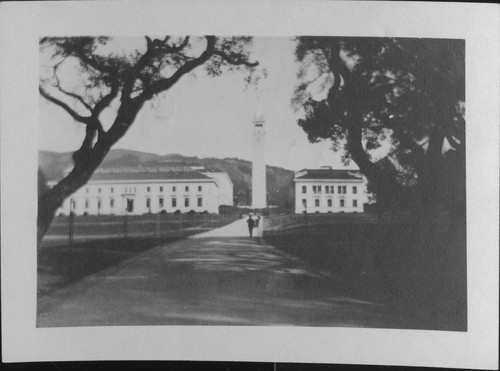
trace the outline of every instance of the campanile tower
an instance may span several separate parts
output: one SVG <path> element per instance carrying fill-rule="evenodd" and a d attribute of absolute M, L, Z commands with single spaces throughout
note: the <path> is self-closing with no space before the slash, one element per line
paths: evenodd
<path fill-rule="evenodd" d="M 265 140 L 265 131 L 264 126 L 265 122 L 262 114 L 259 109 L 254 116 L 252 123 L 253 125 L 253 153 L 252 176 L 252 208 L 267 208 L 266 195 L 266 169 L 264 152 Z"/>

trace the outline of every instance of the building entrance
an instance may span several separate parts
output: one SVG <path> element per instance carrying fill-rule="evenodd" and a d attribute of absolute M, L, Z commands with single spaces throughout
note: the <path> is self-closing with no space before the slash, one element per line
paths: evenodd
<path fill-rule="evenodd" d="M 134 200 L 132 199 L 127 199 L 127 209 L 126 207 L 127 212 L 133 212 L 134 210 Z"/>

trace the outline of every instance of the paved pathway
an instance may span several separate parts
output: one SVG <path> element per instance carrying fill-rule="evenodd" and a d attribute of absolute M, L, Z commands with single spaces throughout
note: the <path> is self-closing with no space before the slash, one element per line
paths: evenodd
<path fill-rule="evenodd" d="M 227 225 L 220 228 L 198 234 L 190 237 L 195 239 L 211 237 L 248 237 L 249 233 L 247 221 L 247 216 L 243 216 L 242 218 L 232 223 Z M 261 237 L 263 232 L 263 219 L 262 217 L 259 223 L 259 227 L 254 228 L 252 233 L 254 237 Z"/>
<path fill-rule="evenodd" d="M 340 295 L 343 286 L 333 276 L 317 271 L 300 259 L 290 256 L 264 243 L 260 237 L 243 237 L 247 232 L 245 220 L 238 220 L 230 225 L 192 238 L 161 246 L 86 278 L 78 283 L 67 287 L 39 300 L 38 327 L 112 325 L 292 325 L 313 326 L 404 327 L 404 320 L 387 314 L 386 308 L 376 304 L 359 301 Z"/>

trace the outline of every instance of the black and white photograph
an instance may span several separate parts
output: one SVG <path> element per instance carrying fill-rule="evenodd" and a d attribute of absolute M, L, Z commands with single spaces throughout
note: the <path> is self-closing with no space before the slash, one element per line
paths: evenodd
<path fill-rule="evenodd" d="M 137 38 L 85 37 L 43 37 L 40 41 L 40 128 L 38 226 L 38 293 L 37 326 L 176 325 L 271 325 L 374 327 L 467 331 L 465 198 L 465 40 L 304 36 L 281 38 L 168 35 Z"/>
<path fill-rule="evenodd" d="M 424 334 L 452 339 L 447 346 L 476 332 L 477 265 L 470 257 L 482 251 L 492 257 L 488 236 L 479 247 L 470 226 L 477 213 L 470 208 L 475 197 L 485 197 L 498 208 L 498 187 L 491 187 L 491 196 L 479 195 L 488 158 L 471 168 L 471 148 L 478 151 L 477 130 L 477 98 L 468 94 L 474 73 L 467 61 L 478 57 L 464 34 L 384 33 L 293 27 L 276 15 L 288 32 L 262 32 L 257 23 L 252 27 L 205 27 L 170 27 L 151 15 L 152 27 L 136 25 L 127 32 L 114 32 L 105 26 L 86 32 L 39 26 L 30 40 L 34 68 L 30 71 L 32 131 L 29 135 L 31 181 L 22 188 L 34 196 L 30 218 L 17 220 L 31 225 L 30 264 L 31 289 L 22 294 L 33 302 L 29 323 L 38 334 L 87 334 L 112 331 L 115 343 L 122 328 L 129 335 L 143 331 L 194 331 L 177 345 L 208 339 L 213 328 L 227 343 L 240 337 L 224 336 L 225 331 L 255 334 L 252 343 L 262 341 L 259 330 L 278 338 L 307 333 L 320 345 L 322 336 L 353 336 L 349 348 L 362 336 L 376 342 L 378 331 L 386 330 L 426 342 Z M 240 3 L 231 6 L 231 22 L 237 24 L 245 5 L 268 26 L 272 18 L 260 6 Z M 311 1 L 294 4 L 297 12 L 316 3 Z M 280 9 L 279 2 L 268 2 L 263 8 Z M 2 182 L 2 207 L 9 197 Z M 2 255 L 12 246 L 2 238 Z M 2 208 L 2 236 L 8 233 Z M 483 272 L 498 272 L 498 261 Z M 176 3 L 178 15 L 190 11 Z M 207 350 L 190 359 L 202 360 Z M 320 357 L 307 362 L 334 361 Z M 2 131 L 11 122 L 2 119 Z M 498 153 L 498 146 L 483 153 Z M 422 360 L 408 365 L 428 365 Z M 168 2 L 159 7 L 168 11 Z"/>

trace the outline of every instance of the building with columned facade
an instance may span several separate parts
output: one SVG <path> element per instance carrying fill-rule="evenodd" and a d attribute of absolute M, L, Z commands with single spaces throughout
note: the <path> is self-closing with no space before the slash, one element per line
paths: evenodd
<path fill-rule="evenodd" d="M 335 170 L 330 167 L 322 167 L 319 169 L 306 169 L 296 172 L 294 177 L 295 191 L 295 213 L 338 213 L 343 212 L 347 213 L 358 212 L 363 212 L 363 204 L 367 202 L 366 187 L 366 182 L 363 176 L 356 171 L 344 170 Z"/>

